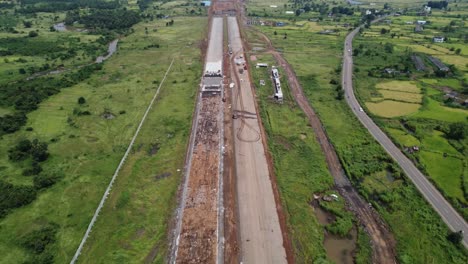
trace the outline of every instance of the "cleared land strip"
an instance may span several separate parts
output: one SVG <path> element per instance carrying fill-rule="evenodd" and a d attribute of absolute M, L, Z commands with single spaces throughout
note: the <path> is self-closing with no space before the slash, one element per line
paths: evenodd
<path fill-rule="evenodd" d="M 142 127 L 145 121 L 147 116 L 159 94 L 161 88 L 164 83 L 167 76 L 171 69 L 174 62 L 173 58 L 159 86 L 154 95 L 143 116 L 128 147 L 117 168 L 98 206 L 85 233 L 79 246 L 75 254 L 70 263 L 75 263 L 81 253 L 83 247 L 86 242 L 93 227 L 106 200 L 117 177 L 120 170 L 125 162 Z"/>
<path fill-rule="evenodd" d="M 366 113 L 360 110 L 360 105 L 357 100 L 354 93 L 352 80 L 353 62 L 351 51 L 352 49 L 352 42 L 355 36 L 359 32 L 360 26 L 354 30 L 346 37 L 344 49 L 343 60 L 342 86 L 344 87 L 346 96 L 346 101 L 355 115 L 377 141 L 382 145 L 385 150 L 399 165 L 421 193 L 441 217 L 452 231 L 463 231 L 463 245 L 468 248 L 468 224 L 445 199 L 440 193 L 416 167 L 395 145 L 388 137 L 373 121 Z"/>
<path fill-rule="evenodd" d="M 233 106 L 236 117 L 234 121 L 234 135 L 238 201 L 241 253 L 241 263 L 286 263 L 286 253 L 283 243 L 283 236 L 276 207 L 265 150 L 261 138 L 261 133 L 258 115 L 255 105 L 255 100 L 248 72 L 240 73 L 233 61 L 232 74 L 236 89 L 233 93 Z M 228 17 L 229 43 L 233 52 L 233 60 L 245 55 L 236 17 Z"/>
<path fill-rule="evenodd" d="M 181 205 L 178 213 L 174 236 L 174 240 L 171 258 L 171 263 L 211 263 L 222 262 L 222 252 L 217 252 L 222 249 L 222 233 L 223 227 L 222 222 L 222 198 L 220 193 L 222 186 L 221 176 L 223 171 L 222 160 L 223 113 L 222 96 L 222 77 L 223 17 L 213 18 L 205 67 L 205 73 L 202 83 L 202 88 L 199 95 L 188 154 L 185 176 L 186 179 L 182 189 Z"/>

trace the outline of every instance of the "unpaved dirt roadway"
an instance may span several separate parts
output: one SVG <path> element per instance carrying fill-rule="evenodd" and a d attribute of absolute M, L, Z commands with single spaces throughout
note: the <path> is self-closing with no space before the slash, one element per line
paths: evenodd
<path fill-rule="evenodd" d="M 239 66 L 233 65 L 234 69 L 231 73 L 236 84 L 233 93 L 233 103 L 234 113 L 238 118 L 233 120 L 234 124 L 235 159 L 236 163 L 238 201 L 239 214 L 240 242 L 241 246 L 240 261 L 248 264 L 253 263 L 257 264 L 264 263 L 287 263 L 285 249 L 283 245 L 283 239 L 278 216 L 264 147 L 261 138 L 260 127 L 251 84 L 247 72 L 239 74 Z M 234 57 L 245 56 L 236 17 L 228 17 L 228 36 Z"/>
<path fill-rule="evenodd" d="M 220 188 L 222 169 L 223 116 L 222 93 L 209 91 L 205 93 L 202 89 L 198 95 L 187 158 L 186 163 L 185 179 L 181 193 L 181 203 L 176 220 L 173 243 L 169 263 L 223 263 L 222 245 L 223 241 L 222 232 L 222 194 Z M 214 17 L 211 24 L 210 40 L 206 58 L 206 64 L 212 63 L 210 68 L 221 72 L 223 56 L 223 17 Z M 206 83 L 213 83 L 213 78 L 222 81 L 221 77 L 206 77 L 202 78 L 202 85 Z"/>
<path fill-rule="evenodd" d="M 324 130 L 319 119 L 305 96 L 297 78 L 292 68 L 282 55 L 273 48 L 269 39 L 263 33 L 259 32 L 264 38 L 268 45 L 268 52 L 272 54 L 277 62 L 285 71 L 287 75 L 289 86 L 296 101 L 308 118 L 310 123 L 325 155 L 326 161 L 330 172 L 334 178 L 337 187 L 341 195 L 345 198 L 348 208 L 354 212 L 359 222 L 363 225 L 371 240 L 373 252 L 372 259 L 372 263 L 387 264 L 391 264 L 396 263 L 396 254 L 395 247 L 396 243 L 391 233 L 386 225 L 381 219 L 379 215 L 360 197 L 345 175 L 339 159 Z"/>

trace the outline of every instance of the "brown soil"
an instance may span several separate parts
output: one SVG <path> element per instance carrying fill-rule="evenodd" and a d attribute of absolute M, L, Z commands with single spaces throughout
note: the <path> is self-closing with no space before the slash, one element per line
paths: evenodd
<path fill-rule="evenodd" d="M 269 150 L 267 140 L 267 136 L 262 122 L 259 122 L 260 131 L 262 140 L 265 150 L 265 154 L 269 169 L 269 173 L 272 185 L 273 192 L 281 230 L 283 239 L 283 246 L 285 250 L 286 254 L 286 258 L 288 263 L 295 263 L 294 256 L 294 252 L 290 238 L 288 233 L 287 218 L 283 208 L 277 183 L 274 167 L 273 159 Z M 249 49 L 249 44 L 245 35 L 242 25 L 245 25 L 246 18 L 244 12 L 245 11 L 243 2 L 237 0 L 236 4 L 238 12 L 238 20 L 241 37 L 243 41 L 243 45 L 246 50 Z M 256 100 L 254 100 L 257 113 L 260 113 L 259 107 Z M 251 67 L 246 59 L 246 64 L 248 69 L 252 68 Z M 254 89 L 251 90 L 255 98 L 257 97 Z M 254 83 L 252 79 L 251 74 L 249 74 L 250 81 L 252 84 Z"/>
<path fill-rule="evenodd" d="M 224 191 L 224 229 L 225 248 L 224 251 L 224 263 L 239 263 L 239 249 L 238 216 L 236 185 L 236 180 L 234 147 L 234 129 L 232 121 L 232 108 L 230 104 L 232 95 L 229 85 L 228 80 L 230 80 L 230 71 L 225 70 L 224 97 L 224 140 L 225 146 L 224 153 Z M 227 46 L 227 39 L 225 39 L 225 52 L 223 69 L 230 69 L 230 63 Z M 224 30 L 228 30 L 226 26 Z"/>
<path fill-rule="evenodd" d="M 283 67 L 287 76 L 290 89 L 296 101 L 308 118 L 311 126 L 315 133 L 317 139 L 325 155 L 328 167 L 335 180 L 335 183 L 341 195 L 345 198 L 348 208 L 355 213 L 359 221 L 371 238 L 373 252 L 372 261 L 374 263 L 391 264 L 396 263 L 396 242 L 388 227 L 374 210 L 360 197 L 347 178 L 342 167 L 336 152 L 331 144 L 319 119 L 305 96 L 297 78 L 292 68 L 279 52 L 275 50 L 267 36 L 260 32 L 257 32 L 264 38 L 268 45 L 268 53 L 273 55 L 279 66 Z"/>
<path fill-rule="evenodd" d="M 217 239 L 217 202 L 219 166 L 220 159 L 219 150 L 219 141 L 220 125 L 218 117 L 220 109 L 220 103 L 221 99 L 218 95 L 217 96 L 202 97 L 201 101 L 200 112 L 197 122 L 198 126 L 195 132 L 195 141 L 191 165 L 186 199 L 179 242 L 177 258 L 177 263 L 216 263 Z"/>

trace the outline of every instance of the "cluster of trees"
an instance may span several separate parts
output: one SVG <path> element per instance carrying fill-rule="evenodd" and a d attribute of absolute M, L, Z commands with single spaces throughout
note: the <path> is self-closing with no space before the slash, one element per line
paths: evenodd
<path fill-rule="evenodd" d="M 18 112 L 13 114 L 10 115 L 10 114 L 0 117 L 0 136 L 6 134 L 13 133 L 21 128 L 26 123 L 27 119 L 26 115 L 22 112 Z"/>
<path fill-rule="evenodd" d="M 56 235 L 58 231 L 58 225 L 54 223 L 47 223 L 39 228 L 31 231 L 22 236 L 19 240 L 22 247 L 26 249 L 32 256 L 28 263 L 39 263 L 46 264 L 54 262 L 54 254 L 52 250 L 52 246 L 56 241 Z"/>
<path fill-rule="evenodd" d="M 333 7 L 331 10 L 332 13 L 335 14 L 336 14 L 353 15 L 354 13 L 353 9 L 351 8 L 339 6 L 337 7 Z"/>
<path fill-rule="evenodd" d="M 127 29 L 140 21 L 140 17 L 138 13 L 134 11 L 122 9 L 115 9 L 109 10 L 93 10 L 90 14 L 81 16 L 78 11 L 68 12 L 65 19 L 65 24 L 71 24 L 76 21 L 84 25 L 89 28 L 96 29 L 106 29 L 110 30 Z"/>
<path fill-rule="evenodd" d="M 2 134 L 13 133 L 26 123 L 26 118 L 25 113 L 35 110 L 38 106 L 38 104 L 50 96 L 58 93 L 60 89 L 72 86 L 88 78 L 96 71 L 102 69 L 102 65 L 98 64 L 93 64 L 81 68 L 74 72 L 66 74 L 62 78 L 42 77 L 27 81 L 26 80 L 0 85 L 0 105 L 8 107 L 13 106 L 17 111 L 17 113 L 0 117 L 0 135 Z"/>
<path fill-rule="evenodd" d="M 112 1 L 90 0 L 48 0 L 50 1 L 42 0 L 22 0 L 21 3 L 21 8 L 16 11 L 18 12 L 27 14 L 31 13 L 44 12 L 53 12 L 75 10 L 82 8 L 107 9 L 115 9 L 121 7 L 119 1 Z"/>
<path fill-rule="evenodd" d="M 33 161 L 38 162 L 42 162 L 46 160 L 49 156 L 47 143 L 41 142 L 37 139 L 35 139 L 32 141 L 26 139 L 18 142 L 18 144 L 10 149 L 8 152 L 9 159 L 16 162 L 26 160 L 24 159 L 32 158 Z"/>
<path fill-rule="evenodd" d="M 448 4 L 448 1 L 429 1 L 427 5 L 428 6 L 432 8 L 443 9 L 443 8 L 447 8 Z"/>
<path fill-rule="evenodd" d="M 30 203 L 35 200 L 37 192 L 42 189 L 50 187 L 63 177 L 62 171 L 53 169 L 43 170 L 39 163 L 46 161 L 49 156 L 47 143 L 35 139 L 31 141 L 27 139 L 20 141 L 8 151 L 9 159 L 15 162 L 21 162 L 22 166 L 25 164 L 31 164 L 31 167 L 24 169 L 23 175 L 28 176 L 34 175 L 33 182 L 33 186 L 14 185 L 5 181 L 0 179 L 0 218 L 4 217 L 11 210 Z"/>
<path fill-rule="evenodd" d="M 7 182 L 0 180 L 0 218 L 6 216 L 11 209 L 17 208 L 30 203 L 36 198 L 36 191 L 33 187 L 29 186 L 16 186 Z"/>
<path fill-rule="evenodd" d="M 468 124 L 466 123 L 461 122 L 458 122 L 450 124 L 447 133 L 447 137 L 451 139 L 458 140 L 462 140 L 466 138 L 468 134 Z"/>
<path fill-rule="evenodd" d="M 57 52 L 66 50 L 55 42 L 43 40 L 33 39 L 25 37 L 20 37 L 18 38 L 0 38 L 0 47 L 2 47 L 2 50 L 0 50 L 0 56 L 19 55 L 30 56 L 43 55 Z"/>

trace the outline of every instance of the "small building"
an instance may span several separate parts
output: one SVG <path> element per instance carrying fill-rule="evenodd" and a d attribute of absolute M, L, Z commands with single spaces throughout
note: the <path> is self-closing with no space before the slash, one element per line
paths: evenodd
<path fill-rule="evenodd" d="M 285 14 L 294 14 L 294 11 L 285 11 Z"/>
<path fill-rule="evenodd" d="M 372 13 L 372 11 L 370 10 L 366 10 L 365 14 L 367 15 L 371 15 Z"/>
<path fill-rule="evenodd" d="M 277 22 L 274 24 L 278 27 L 282 27 L 286 25 L 285 22 Z"/>
<path fill-rule="evenodd" d="M 329 34 L 332 34 L 336 32 L 333 30 L 328 29 L 326 30 L 320 31 L 319 34 L 327 34 L 325 35 Z"/>
<path fill-rule="evenodd" d="M 427 6 L 424 6 L 424 12 L 429 13 L 431 12 L 431 7 Z"/>
<path fill-rule="evenodd" d="M 432 37 L 434 38 L 432 39 L 434 43 L 443 43 L 445 40 L 445 38 L 441 36 L 434 36 L 436 37 Z"/>
<path fill-rule="evenodd" d="M 414 22 L 412 21 L 406 21 L 405 24 L 410 25 L 414 24 Z"/>
<path fill-rule="evenodd" d="M 417 22 L 416 23 L 420 25 L 424 25 L 428 22 L 427 21 L 423 20 L 417 20 Z"/>
<path fill-rule="evenodd" d="M 206 1 L 201 1 L 201 6 L 206 6 L 207 7 L 211 6 L 211 1 L 205 0 Z"/>
<path fill-rule="evenodd" d="M 268 67 L 268 64 L 266 63 L 257 63 L 256 67 L 257 65 L 257 68 L 265 67 Z"/>

